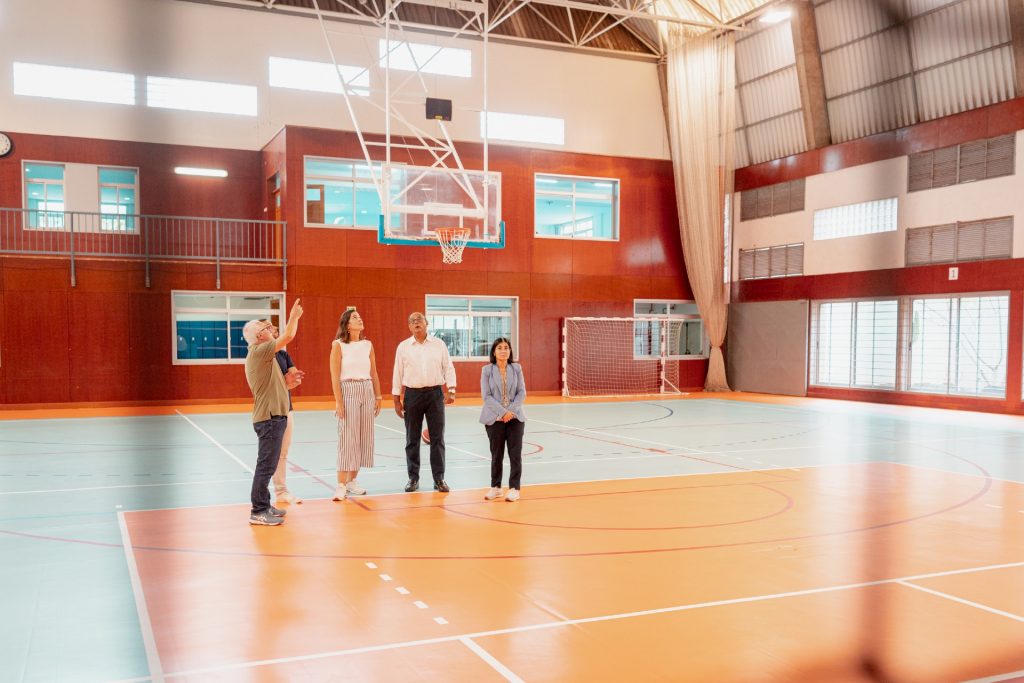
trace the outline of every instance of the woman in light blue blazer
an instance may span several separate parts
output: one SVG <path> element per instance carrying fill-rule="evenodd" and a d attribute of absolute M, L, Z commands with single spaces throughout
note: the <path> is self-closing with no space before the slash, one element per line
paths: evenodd
<path fill-rule="evenodd" d="M 485 500 L 494 500 L 502 496 L 501 488 L 504 453 L 507 446 L 510 464 L 509 488 L 505 501 L 514 502 L 520 498 L 522 464 L 521 451 L 526 419 L 523 405 L 526 395 L 525 383 L 521 364 L 515 363 L 510 340 L 502 337 L 495 340 L 490 350 L 490 363 L 482 368 L 481 379 L 481 394 L 484 399 L 480 422 L 485 425 L 490 445 L 491 459 L 491 487 L 485 496 Z"/>

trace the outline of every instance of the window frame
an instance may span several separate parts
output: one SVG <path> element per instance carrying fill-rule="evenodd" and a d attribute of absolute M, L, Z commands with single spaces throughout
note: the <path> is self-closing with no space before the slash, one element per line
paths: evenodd
<path fill-rule="evenodd" d="M 468 330 L 472 339 L 473 328 L 472 323 L 474 317 L 483 317 L 510 318 L 510 335 L 516 359 L 520 357 L 518 344 L 520 297 L 512 295 L 477 295 L 429 293 L 424 296 L 424 314 L 430 323 L 431 316 L 462 316 L 469 320 Z M 473 300 L 503 299 L 512 301 L 512 309 L 509 313 L 489 311 L 473 312 Z M 464 298 L 468 301 L 466 311 L 441 311 L 431 310 L 429 299 L 433 298 Z M 452 361 L 465 362 L 490 362 L 489 355 L 479 356 L 457 356 L 449 352 Z M 428 334 L 434 334 L 434 324 L 428 324 Z"/>
<path fill-rule="evenodd" d="M 1011 292 L 1006 290 L 983 292 L 942 293 L 922 295 L 909 295 L 900 298 L 905 302 L 902 321 L 907 328 L 901 333 L 905 340 L 901 349 L 903 366 L 902 376 L 899 378 L 904 392 L 924 395 L 1004 401 L 1008 398 L 1010 353 L 1009 344 L 1011 308 L 1010 302 Z M 959 367 L 959 360 L 962 303 L 964 299 L 979 299 L 1006 297 L 1006 317 L 1004 321 L 1003 356 L 1004 374 L 1002 395 L 997 395 L 978 393 L 967 393 L 953 390 L 958 380 L 955 369 Z M 946 386 L 945 391 L 930 391 L 913 387 L 913 371 L 914 301 L 943 300 L 956 301 L 956 328 L 947 327 Z"/>
<path fill-rule="evenodd" d="M 809 310 L 808 342 L 809 346 L 807 374 L 808 386 L 833 389 L 897 392 L 903 391 L 901 377 L 904 354 L 903 326 L 904 318 L 904 297 L 895 296 L 867 297 L 811 300 Z M 858 305 L 864 303 L 896 302 L 895 340 L 892 386 L 857 383 L 858 372 L 857 338 L 858 330 Z M 820 309 L 823 304 L 851 304 L 850 329 L 850 349 L 848 371 L 848 380 L 846 384 L 824 383 L 819 380 L 820 353 Z"/>
<path fill-rule="evenodd" d="M 533 202 L 533 237 L 539 239 L 574 240 L 582 240 L 600 242 L 618 242 L 621 238 L 620 206 L 621 202 L 621 179 L 608 177 L 584 176 L 539 172 L 535 172 L 533 180 L 534 197 Z M 537 207 L 538 196 L 544 196 L 566 198 L 571 198 L 573 218 L 571 223 L 576 224 L 576 199 L 579 197 L 597 199 L 604 199 L 602 195 L 577 194 L 575 187 L 575 181 L 598 182 L 607 182 L 612 184 L 612 218 L 613 222 L 612 231 L 612 237 L 600 237 L 579 235 L 575 229 L 572 234 L 558 235 L 538 234 Z M 570 193 L 560 192 L 546 192 L 538 189 L 538 182 L 540 178 L 563 179 L 571 179 L 574 183 L 573 189 Z"/>
<path fill-rule="evenodd" d="M 637 333 L 637 323 L 634 321 L 634 328 L 633 360 L 701 360 L 710 358 L 710 341 L 703 323 L 703 319 L 700 314 L 680 313 L 668 313 L 669 306 L 673 304 L 689 304 L 696 305 L 696 300 L 656 299 L 648 299 L 634 299 L 632 307 L 632 317 L 636 319 L 661 320 L 674 320 L 691 321 L 695 320 L 700 323 L 701 339 L 701 354 L 697 355 L 693 354 L 680 355 L 670 354 L 664 356 L 658 355 L 637 355 L 635 341 Z M 637 304 L 666 304 L 666 312 L 645 314 L 636 313 Z"/>
<path fill-rule="evenodd" d="M 278 326 L 283 329 L 286 323 L 286 293 L 282 291 L 277 292 L 208 290 L 170 290 L 171 324 L 171 347 L 172 365 L 243 365 L 246 357 L 236 358 L 231 357 L 231 315 L 253 313 L 252 319 L 278 318 Z M 227 358 L 178 358 L 178 313 L 219 314 L 223 313 L 227 323 Z M 264 317 L 258 317 L 258 314 L 267 313 L 266 309 L 261 310 L 240 308 L 231 309 L 231 297 L 249 297 L 258 296 L 278 299 L 281 305 L 276 314 L 272 312 Z M 175 301 L 176 295 L 207 296 L 215 296 L 224 297 L 225 308 L 192 307 L 177 308 Z"/>
<path fill-rule="evenodd" d="M 97 194 L 99 213 L 99 220 L 101 232 L 120 234 L 138 234 L 140 227 L 137 217 L 141 215 L 139 208 L 140 202 L 139 181 L 140 171 L 139 167 L 129 166 L 103 165 L 97 165 Z M 104 188 L 112 188 L 116 189 L 118 200 L 115 206 L 120 206 L 120 196 L 121 190 L 131 189 L 135 192 L 134 212 L 110 214 L 103 211 L 103 204 L 102 193 Z M 104 183 L 101 179 L 102 170 L 130 170 L 134 172 L 134 183 L 130 185 L 122 183 Z M 121 219 L 122 227 L 108 227 L 107 221 L 113 222 L 114 217 Z"/>
<path fill-rule="evenodd" d="M 899 220 L 901 203 L 899 195 L 888 197 L 884 197 L 817 209 L 812 213 L 812 241 L 825 241 L 829 240 L 855 238 L 890 233 L 899 231 Z M 892 225 L 881 230 L 875 229 L 871 221 L 874 216 L 859 217 L 864 221 L 856 225 L 867 225 L 872 226 L 867 230 L 862 230 L 846 234 L 823 234 L 828 227 L 823 225 L 819 236 L 818 216 L 827 212 L 856 207 L 863 207 L 875 204 L 880 205 L 884 203 L 892 203 Z"/>
<path fill-rule="evenodd" d="M 361 178 L 356 175 L 356 165 L 367 167 L 366 159 L 356 159 L 336 157 L 327 157 L 316 155 L 303 155 L 303 226 L 308 227 L 347 230 L 378 231 L 381 213 L 376 214 L 376 219 L 373 226 L 355 225 L 358 205 L 355 200 L 357 186 L 365 186 L 377 193 L 377 187 L 373 184 L 372 177 L 368 176 Z M 326 220 L 326 192 L 328 188 L 327 182 L 342 183 L 351 183 L 352 201 L 352 225 L 341 225 L 310 222 L 308 210 L 309 204 L 306 195 L 309 189 L 310 179 L 322 182 L 325 195 L 322 199 L 325 209 Z M 308 160 L 335 162 L 352 165 L 353 169 L 352 175 L 347 178 L 306 173 L 306 164 Z M 383 172 L 384 161 L 374 161 L 379 167 Z M 393 167 L 399 167 L 403 164 L 391 163 Z M 380 211 L 384 211 L 384 205 L 382 201 Z"/>
<path fill-rule="evenodd" d="M 36 230 L 65 232 L 69 230 L 68 223 L 65 219 L 67 208 L 66 163 L 60 162 L 29 160 L 25 158 L 21 164 L 22 195 L 23 209 L 25 213 L 25 219 L 22 226 L 23 230 Z M 63 191 L 62 209 L 60 211 L 45 209 L 31 209 L 29 205 L 28 185 L 30 181 L 26 177 L 26 167 L 31 165 L 60 167 L 62 178 L 58 181 L 48 179 L 34 180 L 30 182 L 44 185 L 44 193 L 48 194 L 49 186 L 59 186 Z M 47 223 L 49 223 L 50 214 L 59 214 L 59 225 L 38 225 L 38 214 L 47 214 Z M 48 199 L 44 197 L 44 204 L 49 203 Z M 36 220 L 32 219 L 32 214 L 36 214 Z"/>

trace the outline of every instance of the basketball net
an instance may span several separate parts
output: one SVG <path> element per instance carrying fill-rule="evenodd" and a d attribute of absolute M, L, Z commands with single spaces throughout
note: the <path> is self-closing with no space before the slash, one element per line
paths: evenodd
<path fill-rule="evenodd" d="M 462 263 L 462 255 L 471 233 L 470 228 L 462 227 L 445 227 L 436 229 L 437 238 L 442 250 L 443 263 L 448 264 Z"/>

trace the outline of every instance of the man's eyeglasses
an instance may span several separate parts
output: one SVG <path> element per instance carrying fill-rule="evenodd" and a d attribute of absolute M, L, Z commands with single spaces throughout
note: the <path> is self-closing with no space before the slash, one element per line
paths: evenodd
<path fill-rule="evenodd" d="M 413 317 L 409 318 L 409 322 L 410 324 L 420 322 L 425 322 L 425 318 L 420 316 L 415 316 L 417 317 Z"/>

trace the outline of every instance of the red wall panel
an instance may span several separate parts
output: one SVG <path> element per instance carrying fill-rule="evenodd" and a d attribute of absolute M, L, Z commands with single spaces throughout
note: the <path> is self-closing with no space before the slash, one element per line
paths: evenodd
<path fill-rule="evenodd" d="M 689 293 L 679 245 L 671 162 L 491 146 L 490 167 L 502 173 L 503 213 L 507 229 L 505 249 L 467 249 L 461 264 L 442 265 L 439 246 L 380 245 L 375 232 L 304 226 L 303 158 L 309 156 L 363 158 L 354 134 L 321 129 L 288 128 L 277 134 L 260 153 L 44 136 L 18 136 L 18 157 L 0 161 L 0 177 L 18 181 L 0 186 L 0 206 L 20 207 L 20 159 L 140 166 L 141 212 L 250 218 L 272 218 L 272 175 L 281 173 L 281 218 L 287 222 L 288 304 L 301 297 L 305 311 L 296 340 L 288 347 L 298 365 L 309 373 L 297 396 L 329 396 L 328 356 L 339 316 L 349 304 L 359 307 L 375 346 L 383 392 L 389 393 L 395 346 L 409 335 L 405 320 L 410 312 L 423 309 L 426 294 L 519 296 L 519 345 L 531 391 L 559 391 L 561 319 L 571 315 L 630 315 L 632 298 L 679 298 Z M 78 287 L 72 288 L 67 260 L 0 258 L 5 332 L 0 342 L 3 400 L 16 403 L 246 399 L 249 394 L 241 365 L 175 365 L 170 294 L 173 290 L 217 290 L 217 271 L 211 263 L 152 263 L 147 289 L 143 262 L 78 261 Z M 620 240 L 611 243 L 535 238 L 533 234 L 533 185 L 536 172 L 617 178 L 621 181 Z M 31 291 L 42 304 L 31 325 L 98 325 L 121 344 L 113 351 L 71 336 L 50 335 L 44 348 L 31 347 L 35 361 L 44 365 L 52 380 L 44 391 L 35 384 L 12 390 L 11 360 L 24 363 L 31 348 L 14 336 L 10 321 L 27 313 L 18 293 Z M 273 266 L 226 265 L 219 271 L 222 291 L 282 291 L 282 268 Z M 172 174 L 173 165 L 227 167 L 227 180 L 186 178 Z M 463 393 L 476 393 L 480 362 L 456 364 Z M 479 167 L 483 153 L 479 144 L 461 144 L 464 164 Z M 406 162 L 430 162 L 412 155 Z"/>
<path fill-rule="evenodd" d="M 1013 132 L 1024 128 L 1024 97 L 1003 102 L 892 131 L 884 132 L 847 142 L 738 169 L 735 173 L 735 190 L 741 191 L 854 166 Z"/>

